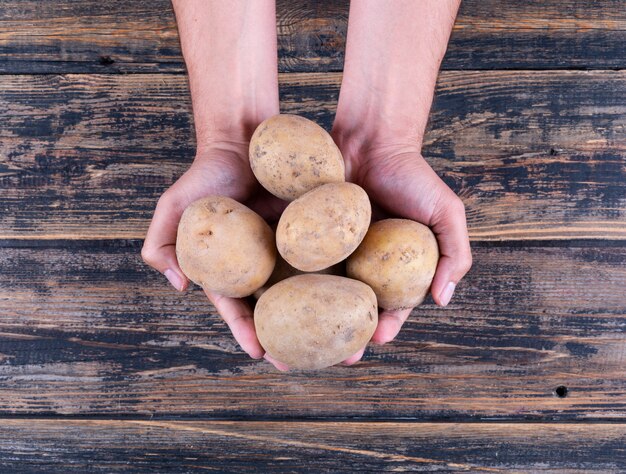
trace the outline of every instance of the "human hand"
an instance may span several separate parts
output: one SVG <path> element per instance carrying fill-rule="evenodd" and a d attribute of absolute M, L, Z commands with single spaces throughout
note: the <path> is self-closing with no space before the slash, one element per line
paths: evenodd
<path fill-rule="evenodd" d="M 244 203 L 267 220 L 277 219 L 286 203 L 260 189 L 249 166 L 248 155 L 248 142 L 221 142 L 205 147 L 197 153 L 191 166 L 159 199 L 141 251 L 142 258 L 149 265 L 165 275 L 172 285 L 179 291 L 185 291 L 189 282 L 178 264 L 175 251 L 177 228 L 183 211 L 191 202 L 208 195 L 218 195 L 227 196 Z M 206 295 L 227 324 L 233 335 L 243 350 L 255 359 L 265 358 L 279 370 L 287 370 L 287 366 L 273 359 L 265 353 L 256 336 L 252 310 L 244 299 L 230 298 L 205 290 Z"/>
<path fill-rule="evenodd" d="M 472 259 L 467 229 L 464 205 L 455 193 L 444 183 L 423 158 L 417 144 L 404 145 L 391 139 L 376 143 L 364 141 L 358 143 L 342 137 L 340 132 L 334 132 L 335 138 L 344 156 L 347 179 L 360 185 L 367 191 L 375 207 L 379 207 L 380 218 L 386 217 L 385 213 L 414 220 L 429 226 L 436 235 L 439 247 L 440 257 L 431 288 L 431 295 L 437 305 L 446 306 L 451 299 L 456 285 L 472 266 Z M 411 312 L 411 308 L 391 311 L 387 310 L 380 312 L 377 328 L 370 341 L 382 345 L 394 339 Z M 362 357 L 364 349 L 348 359 L 347 363 L 354 363 Z"/>

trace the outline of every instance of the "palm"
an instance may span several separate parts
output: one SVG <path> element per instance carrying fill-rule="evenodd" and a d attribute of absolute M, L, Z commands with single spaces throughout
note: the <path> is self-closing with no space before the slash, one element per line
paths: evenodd
<path fill-rule="evenodd" d="M 227 196 L 239 201 L 247 200 L 254 191 L 254 178 L 248 164 L 242 147 L 241 151 L 212 150 L 198 154 L 191 166 L 172 186 L 166 193 L 176 194 L 177 199 L 181 200 L 180 204 L 183 209 L 193 201 L 211 194 Z"/>
<path fill-rule="evenodd" d="M 410 151 L 391 155 L 383 155 L 379 152 L 371 152 L 352 164 L 351 169 L 355 170 L 349 178 L 365 189 L 372 200 L 379 217 L 393 216 L 410 218 L 426 225 L 432 225 L 433 217 L 439 202 L 454 194 L 434 172 L 419 153 Z"/>
<path fill-rule="evenodd" d="M 216 195 L 227 196 L 243 203 L 265 218 L 269 223 L 277 219 L 284 208 L 286 203 L 267 192 L 259 186 L 255 179 L 248 162 L 246 149 L 245 154 L 226 152 L 213 153 L 208 156 L 199 156 L 188 170 L 174 185 L 184 198 L 180 206 L 185 207 L 195 200 L 210 195 Z"/>

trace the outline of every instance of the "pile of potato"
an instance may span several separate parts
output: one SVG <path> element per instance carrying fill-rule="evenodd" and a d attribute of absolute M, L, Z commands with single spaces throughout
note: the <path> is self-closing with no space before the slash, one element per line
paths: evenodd
<path fill-rule="evenodd" d="M 178 228 L 176 251 L 181 268 L 190 280 L 204 288 L 229 297 L 257 296 L 254 318 L 258 339 L 265 350 L 274 358 L 296 369 L 318 369 L 332 366 L 346 359 L 367 344 L 376 329 L 379 309 L 395 309 L 412 307 L 422 302 L 429 290 L 439 257 L 437 241 L 428 227 L 408 219 L 386 219 L 371 224 L 371 205 L 367 194 L 360 186 L 345 181 L 344 161 L 339 150 L 328 133 L 312 121 L 296 115 L 279 114 L 262 122 L 253 134 L 250 144 L 250 166 L 260 184 L 272 194 L 290 202 L 282 214 L 275 230 L 259 215 L 242 204 L 223 196 L 209 196 L 194 202 L 184 211 Z"/>

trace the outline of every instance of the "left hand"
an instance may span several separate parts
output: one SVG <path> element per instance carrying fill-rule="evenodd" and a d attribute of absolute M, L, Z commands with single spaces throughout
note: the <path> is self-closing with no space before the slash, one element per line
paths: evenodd
<path fill-rule="evenodd" d="M 346 165 L 346 179 L 364 188 L 373 202 L 374 209 L 378 206 L 384 213 L 417 221 L 430 227 L 435 234 L 439 245 L 440 257 L 434 278 L 431 285 L 431 293 L 436 305 L 447 306 L 458 283 L 469 270 L 472 264 L 472 258 L 466 222 L 464 203 L 439 177 L 424 159 L 418 145 L 407 145 L 391 140 L 364 146 L 346 141 L 335 135 L 335 139 L 342 152 Z M 379 315 L 378 325 L 371 339 L 376 345 L 392 341 L 397 335 L 412 309 L 384 310 Z M 345 361 L 343 365 L 350 365 L 360 360 L 366 347 Z"/>
<path fill-rule="evenodd" d="M 146 263 L 166 276 L 172 285 L 179 291 L 184 291 L 190 283 L 178 263 L 175 250 L 177 230 L 182 213 L 189 204 L 197 199 L 210 195 L 228 196 L 243 203 L 269 221 L 277 220 L 287 203 L 276 198 L 258 186 L 248 163 L 248 144 L 232 142 L 216 143 L 199 149 L 191 166 L 159 199 L 141 251 L 142 257 Z M 226 323 L 242 349 L 254 359 L 263 357 L 280 370 L 287 370 L 287 366 L 275 360 L 265 352 L 256 335 L 252 310 L 245 299 L 225 297 L 205 289 L 206 295 Z"/>

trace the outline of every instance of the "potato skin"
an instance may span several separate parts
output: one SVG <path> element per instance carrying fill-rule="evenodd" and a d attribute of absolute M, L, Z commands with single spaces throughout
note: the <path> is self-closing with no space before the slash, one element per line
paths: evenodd
<path fill-rule="evenodd" d="M 290 203 L 284 211 L 279 221 L 276 233 L 277 248 L 281 256 L 292 266 L 301 271 L 310 272 L 318 271 L 340 262 L 353 252 L 364 238 L 371 220 L 371 206 L 366 192 L 356 184 L 347 183 L 329 183 L 316 188 Z"/>
<path fill-rule="evenodd" d="M 254 310 L 254 319 L 257 336 L 262 346 L 271 356 L 292 368 L 308 370 L 320 369 L 334 365 L 348 358 L 366 345 L 375 331 L 378 321 L 377 303 L 374 291 L 363 283 L 348 278 L 332 275 L 306 274 L 287 278 L 268 289 L 259 299 Z"/>
<path fill-rule="evenodd" d="M 413 307 L 421 303 L 429 292 L 439 258 L 439 250 L 436 238 L 428 227 L 420 223 L 406 219 L 385 219 L 372 224 L 361 244 L 347 260 L 347 275 L 366 283 L 375 291 L 380 307 L 390 310 Z"/>
<path fill-rule="evenodd" d="M 276 259 L 276 250 L 274 242 L 274 233 L 263 218 L 247 207 L 230 198 L 222 196 L 209 196 L 192 202 L 183 212 L 178 228 L 176 246 L 176 254 L 180 267 L 188 278 L 203 288 L 228 297 L 242 297 L 250 295 L 266 282 L 273 270 Z"/>
<path fill-rule="evenodd" d="M 279 114 L 265 120 L 257 127 L 250 141 L 249 154 L 251 168 L 257 179 L 265 189 L 281 199 L 292 201 L 312 189 L 325 183 L 345 181 L 345 166 L 341 153 L 331 137 L 325 130 L 314 122 L 300 116 L 288 114 Z"/>

